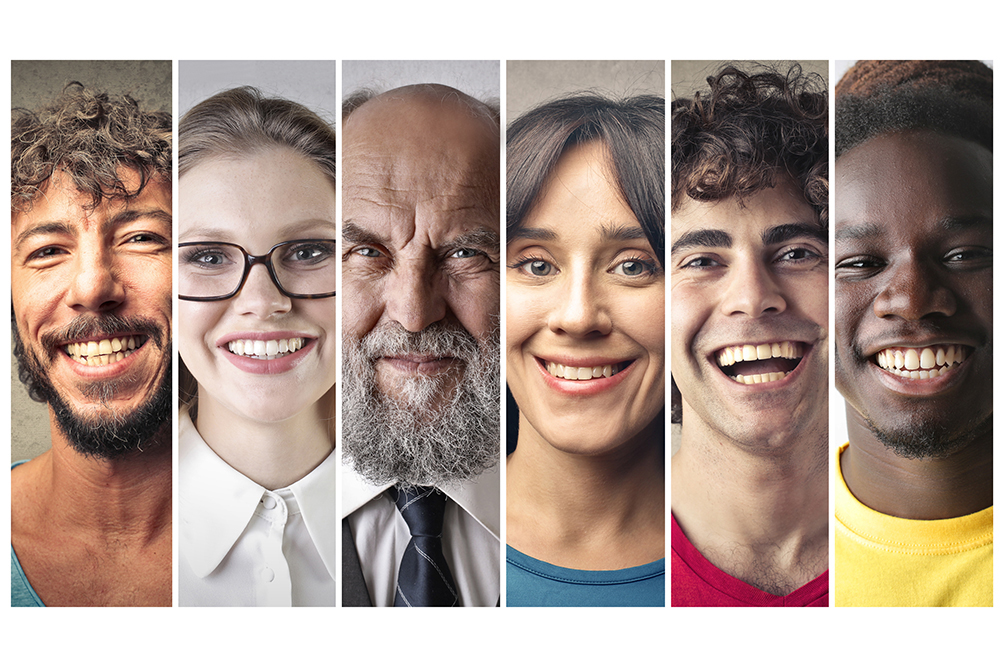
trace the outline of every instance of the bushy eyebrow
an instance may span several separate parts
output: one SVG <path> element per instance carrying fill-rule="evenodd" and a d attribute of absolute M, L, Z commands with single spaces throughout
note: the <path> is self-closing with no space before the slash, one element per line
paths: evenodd
<path fill-rule="evenodd" d="M 690 248 L 699 247 L 712 247 L 731 248 L 733 244 L 733 240 L 730 234 L 721 230 L 713 229 L 700 229 L 691 231 L 685 233 L 672 244 L 671 249 L 671 257 L 679 252 Z"/>
<path fill-rule="evenodd" d="M 543 241 L 554 241 L 559 237 L 553 230 L 526 227 L 521 226 L 512 234 L 508 235 L 507 242 L 509 243 L 514 240 L 519 239 L 523 239 Z"/>
<path fill-rule="evenodd" d="M 487 228 L 479 228 L 461 235 L 449 242 L 448 246 L 453 248 L 470 247 L 495 252 L 499 250 L 500 238 L 498 233 Z"/>
<path fill-rule="evenodd" d="M 342 235 L 345 241 L 349 243 L 372 245 L 388 245 L 387 239 L 381 236 L 363 228 L 354 223 L 346 220 L 343 225 Z"/>
<path fill-rule="evenodd" d="M 810 238 L 819 242 L 825 245 L 829 245 L 829 235 L 827 231 L 813 224 L 801 223 L 792 223 L 775 226 L 764 231 L 761 235 L 762 241 L 765 246 L 778 245 L 796 238 Z"/>
<path fill-rule="evenodd" d="M 993 224 L 992 218 L 979 215 L 968 215 L 966 216 L 949 216 L 942 219 L 937 224 L 938 228 L 944 231 L 959 231 L 971 229 L 988 229 L 992 230 Z M 839 242 L 851 240 L 864 240 L 876 237 L 884 233 L 881 225 L 871 222 L 864 223 L 840 225 L 835 233 L 835 242 Z"/>
<path fill-rule="evenodd" d="M 130 223 L 142 218 L 150 218 L 164 223 L 172 228 L 172 215 L 159 208 L 152 208 L 148 209 L 127 209 L 114 215 L 102 224 L 101 230 L 105 233 L 119 226 Z M 19 234 L 13 245 L 13 252 L 19 252 L 23 243 L 34 237 L 52 234 L 58 234 L 76 237 L 78 233 L 78 227 L 65 221 L 52 221 L 37 225 L 26 230 Z"/>
<path fill-rule="evenodd" d="M 641 240 L 646 239 L 645 233 L 641 226 L 634 225 L 614 224 L 601 224 L 601 231 L 602 238 L 607 241 L 620 241 Z"/>

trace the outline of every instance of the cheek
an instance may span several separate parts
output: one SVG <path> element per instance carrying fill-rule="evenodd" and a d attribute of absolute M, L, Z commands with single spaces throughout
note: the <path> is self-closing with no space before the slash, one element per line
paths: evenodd
<path fill-rule="evenodd" d="M 490 274 L 463 281 L 451 287 L 447 299 L 449 306 L 464 328 L 479 340 L 484 340 L 498 324 L 500 290 L 499 285 L 499 278 L 497 274 Z"/>
<path fill-rule="evenodd" d="M 506 296 L 506 323 L 508 347 L 516 346 L 526 341 L 534 334 L 543 329 L 553 306 L 551 302 L 552 296 L 546 289 L 534 289 L 508 284 Z"/>
<path fill-rule="evenodd" d="M 377 322 L 384 307 L 384 301 L 381 294 L 371 286 L 371 283 L 355 279 L 349 279 L 345 274 L 343 292 L 346 296 L 342 305 L 343 323 L 343 331 L 345 335 L 363 336 L 372 330 Z"/>
<path fill-rule="evenodd" d="M 209 330 L 218 320 L 225 307 L 220 307 L 209 302 L 203 303 L 180 301 L 178 308 L 179 322 L 177 328 L 178 351 L 185 358 L 185 362 L 190 366 L 192 361 L 207 353 L 211 341 L 205 340 L 209 335 Z"/>
<path fill-rule="evenodd" d="M 685 354 L 701 327 L 710 315 L 712 306 L 702 292 L 679 288 L 671 291 L 671 347 L 674 354 Z"/>

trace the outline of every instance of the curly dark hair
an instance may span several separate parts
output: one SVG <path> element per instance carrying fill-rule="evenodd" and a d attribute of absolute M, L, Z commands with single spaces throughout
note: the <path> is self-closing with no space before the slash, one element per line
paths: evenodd
<path fill-rule="evenodd" d="M 828 228 L 828 95 L 821 76 L 804 74 L 797 64 L 784 75 L 772 69 L 750 74 L 730 65 L 706 79 L 710 90 L 672 102 L 672 210 L 677 210 L 686 196 L 699 201 L 716 201 L 734 197 L 741 202 L 763 189 L 773 187 L 779 175 L 788 174 L 793 178 L 817 213 L 821 224 Z"/>
<path fill-rule="evenodd" d="M 913 60 L 908 61 L 859 61 L 847 71 L 836 87 L 836 126 L 835 153 L 837 157 L 876 136 L 888 132 L 915 129 L 928 129 L 975 142 L 993 152 L 992 98 L 993 70 L 980 61 L 941 61 Z"/>
<path fill-rule="evenodd" d="M 168 186 L 172 178 L 172 117 L 168 112 L 142 110 L 138 102 L 128 95 L 115 96 L 86 89 L 80 82 L 71 82 L 53 103 L 34 111 L 23 109 L 12 109 L 11 204 L 12 213 L 28 212 L 57 168 L 70 177 L 76 189 L 90 197 L 89 207 L 96 208 L 104 198 L 130 199 L 138 195 L 152 178 L 159 176 Z M 130 188 L 122 179 L 119 170 L 124 167 L 140 174 L 139 186 Z"/>

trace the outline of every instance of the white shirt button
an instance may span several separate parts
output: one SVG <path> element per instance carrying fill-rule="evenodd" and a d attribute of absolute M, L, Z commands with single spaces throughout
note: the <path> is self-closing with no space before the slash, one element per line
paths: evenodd
<path fill-rule="evenodd" d="M 270 510 L 276 508 L 276 501 L 274 497 L 269 495 L 265 495 L 263 499 L 263 504 L 266 510 Z"/>
<path fill-rule="evenodd" d="M 265 583 L 269 583 L 274 580 L 275 574 L 273 570 L 268 567 L 264 567 L 260 573 L 261 580 Z"/>

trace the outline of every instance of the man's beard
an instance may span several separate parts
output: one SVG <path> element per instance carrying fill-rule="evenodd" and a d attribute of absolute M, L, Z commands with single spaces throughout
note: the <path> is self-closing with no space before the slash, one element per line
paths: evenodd
<path fill-rule="evenodd" d="M 122 458 L 136 451 L 143 451 L 156 444 L 154 437 L 169 420 L 172 412 L 170 346 L 163 331 L 154 321 L 144 318 L 122 318 L 112 315 L 76 318 L 62 330 L 43 334 L 41 341 L 50 363 L 60 353 L 58 342 L 76 338 L 113 338 L 117 332 L 126 331 L 144 334 L 149 338 L 145 344 L 161 347 L 167 356 L 167 365 L 159 386 L 145 402 L 127 413 L 109 406 L 121 386 L 118 379 L 90 382 L 82 387 L 81 392 L 101 407 L 89 414 L 75 410 L 50 381 L 47 369 L 32 349 L 24 347 L 12 313 L 12 334 L 14 341 L 14 353 L 18 361 L 20 379 L 26 386 L 32 398 L 48 404 L 54 415 L 59 429 L 80 454 L 109 460 Z"/>
<path fill-rule="evenodd" d="M 500 384 L 499 328 L 493 331 L 483 349 L 464 328 L 436 323 L 417 333 L 409 332 L 397 324 L 381 326 L 361 338 L 345 336 L 343 435 L 344 454 L 357 473 L 373 484 L 434 485 L 473 478 L 499 462 L 500 410 Z M 413 376 L 394 387 L 399 399 L 385 395 L 378 387 L 375 371 L 376 362 L 382 357 L 401 353 L 422 354 L 460 359 L 462 367 L 457 378 L 453 369 L 433 376 Z M 449 382 L 456 384 L 452 396 L 441 396 Z"/>
<path fill-rule="evenodd" d="M 926 460 L 945 459 L 966 447 L 978 439 L 986 438 L 985 442 L 991 442 L 992 422 L 992 414 L 983 419 L 970 421 L 966 429 L 957 432 L 950 426 L 933 426 L 922 423 L 914 423 L 891 431 L 880 428 L 865 416 L 866 425 L 879 441 L 899 457 L 914 460 Z"/>

